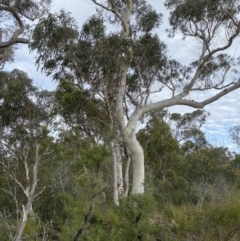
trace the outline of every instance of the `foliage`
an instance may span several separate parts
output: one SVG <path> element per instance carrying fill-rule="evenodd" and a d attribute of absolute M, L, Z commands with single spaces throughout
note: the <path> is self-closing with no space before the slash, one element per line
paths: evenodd
<path fill-rule="evenodd" d="M 30 27 L 29 20 L 33 21 L 42 17 L 48 12 L 49 6 L 52 0 L 43 0 L 39 1 L 25 0 L 24 1 L 18 0 L 3 0 L 0 4 L 0 9 L 1 13 L 0 20 L 0 68 L 2 69 L 7 61 L 12 61 L 13 53 L 16 48 L 17 44 L 28 44 L 30 36 Z"/>
<path fill-rule="evenodd" d="M 239 239 L 239 221 L 240 221 L 238 213 L 239 207 L 238 194 L 228 195 L 226 202 L 220 204 L 218 203 L 207 205 L 203 210 L 199 211 L 193 206 L 184 206 L 180 209 L 173 206 L 167 207 L 165 211 L 165 217 L 167 217 L 169 221 L 169 226 L 174 234 L 170 240 L 214 240 L 232 240 L 234 241 Z"/>
<path fill-rule="evenodd" d="M 23 233 L 26 240 L 31 240 L 35 236 L 41 239 L 47 234 L 50 240 L 73 240 L 79 234 L 80 240 L 107 240 L 110 236 L 112 240 L 192 240 L 196 239 L 205 240 L 238 240 L 239 234 L 238 199 L 240 174 L 238 166 L 238 154 L 233 159 L 227 148 L 215 147 L 208 144 L 193 148 L 191 152 L 182 148 L 186 143 L 181 144 L 175 139 L 171 130 L 175 124 L 176 128 L 186 130 L 188 126 L 198 126 L 205 117 L 201 118 L 202 113 L 192 113 L 186 114 L 182 117 L 176 114 L 169 115 L 165 110 L 150 116 L 146 127 L 139 131 L 138 137 L 145 150 L 147 175 L 147 194 L 141 196 L 135 195 L 120 199 L 120 206 L 115 206 L 112 201 L 111 152 L 105 143 L 97 144 L 94 139 L 90 138 L 77 127 L 58 129 L 58 138 L 51 145 L 51 152 L 42 163 L 39 172 L 39 189 L 47 187 L 35 202 L 33 207 L 35 212 L 30 218 Z M 3 77 L 7 76 L 2 93 L 3 107 L 7 110 L 1 113 L 5 120 L 2 124 L 4 128 L 15 128 L 17 119 L 22 118 L 18 125 L 28 126 L 29 113 L 25 112 L 26 106 L 31 107 L 34 112 L 36 132 L 34 138 L 41 141 L 43 150 L 49 143 L 48 130 L 41 126 L 39 122 L 45 123 L 47 116 L 51 116 L 51 110 L 57 113 L 55 101 L 60 101 L 51 97 L 51 93 L 39 93 L 24 73 L 15 70 L 12 74 L 2 73 Z M 16 215 L 16 203 L 9 199 L 9 194 L 1 191 L 0 198 L 0 204 L 6 215 L 11 214 L 9 218 L 1 219 L 1 230 L 8 228 L 2 237 L 7 240 L 14 234 Z M 79 99 L 84 92 L 71 86 L 69 92 L 64 92 L 57 96 L 61 101 L 70 100 L 69 110 L 73 106 L 75 94 Z M 11 187 L 16 190 L 19 204 L 23 201 L 24 197 L 14 183 L 4 177 L 4 171 L 1 167 L 1 190 Z M 18 132 L 12 131 L 12 142 L 17 135 L 24 142 L 30 132 Z M 31 96 L 37 94 L 39 101 L 30 98 L 23 93 L 32 93 Z M 171 128 L 167 123 L 168 115 L 172 121 Z M 21 176 L 19 180 L 24 180 L 23 171 Z M 12 78 L 13 73 L 18 78 Z M 63 85 L 68 86 L 64 81 Z"/>
<path fill-rule="evenodd" d="M 25 226 L 23 240 L 36 240 L 168 240 L 175 241 L 196 240 L 240 240 L 240 210 L 239 193 L 240 183 L 239 154 L 232 155 L 226 147 L 216 147 L 208 143 L 201 129 L 209 113 L 199 109 L 191 113 L 169 113 L 163 108 L 178 104 L 201 108 L 229 92 L 239 88 L 239 81 L 227 79 L 239 73 L 237 67 L 239 61 L 225 52 L 239 34 L 238 16 L 239 12 L 239 3 L 235 0 L 221 1 L 199 0 L 167 0 L 164 5 L 171 10 L 169 36 L 173 37 L 179 29 L 184 38 L 189 36 L 202 45 L 200 56 L 187 66 L 169 57 L 166 44 L 162 42 L 156 31 L 162 20 L 162 14 L 157 13 L 145 0 L 134 1 L 129 18 L 125 17 L 131 1 L 112 0 L 101 3 L 93 0 L 101 8 L 79 28 L 71 15 L 63 10 L 55 14 L 51 13 L 45 18 L 41 18 L 32 33 L 31 51 L 37 51 L 36 64 L 48 75 L 59 83 L 55 93 L 40 90 L 33 86 L 32 82 L 24 72 L 17 70 L 10 72 L 0 72 L 0 119 L 1 158 L 0 163 L 0 230 L 3 241 L 13 239 L 23 212 L 21 208 L 28 198 L 27 194 L 34 179 L 30 174 L 36 170 L 35 161 L 38 156 L 42 158 L 38 169 L 37 191 L 32 200 L 32 211 Z M 127 160 L 138 161 L 134 159 L 134 146 L 140 143 L 144 150 L 146 173 L 146 193 L 141 195 L 119 196 L 119 206 L 113 203 L 113 164 L 112 155 L 115 147 L 119 147 L 121 168 L 127 167 Z M 20 6 L 20 1 L 4 1 L 0 7 L 11 2 L 18 14 L 25 18 L 38 17 L 46 11 L 45 5 L 50 1 L 42 1 L 42 5 L 36 6 L 37 2 L 26 1 Z M 208 90 L 218 90 L 218 94 L 202 102 L 191 99 L 194 94 Z M 168 99 L 151 102 L 163 89 L 172 93 Z M 225 32 L 225 42 L 215 44 L 219 32 Z M 238 143 L 238 127 L 231 129 L 231 135 L 234 141 Z M 140 120 L 148 122 L 139 129 L 136 125 Z M 137 165 L 132 165 L 128 174 L 139 173 L 131 169 Z M 109 23 L 113 28 L 109 32 Z"/>
<path fill-rule="evenodd" d="M 215 24 L 219 24 L 228 25 L 232 19 L 236 19 L 239 12 L 239 7 L 236 0 L 231 0 L 227 1 L 209 0 L 202 0 L 198 1 L 184 0 L 179 1 L 173 0 L 168 0 L 164 3 L 166 7 L 172 10 L 170 18 L 170 23 L 173 27 L 174 32 L 179 29 L 186 35 L 190 33 L 189 22 L 193 22 L 200 26 L 204 21 L 211 22 Z"/>
<path fill-rule="evenodd" d="M 236 126 L 230 129 L 230 135 L 234 143 L 238 146 L 240 146 L 240 141 L 239 137 L 240 139 L 239 135 L 240 131 L 240 127 L 238 126 Z"/>

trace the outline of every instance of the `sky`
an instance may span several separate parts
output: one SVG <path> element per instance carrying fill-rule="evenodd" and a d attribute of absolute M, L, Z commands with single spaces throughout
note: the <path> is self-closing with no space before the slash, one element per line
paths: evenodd
<path fill-rule="evenodd" d="M 226 146 L 233 151 L 240 152 L 240 151 L 232 141 L 229 136 L 229 130 L 230 128 L 240 124 L 240 89 L 229 94 L 204 108 L 207 111 L 211 113 L 203 127 L 202 130 L 206 135 L 208 141 L 216 146 Z M 153 6 L 158 12 L 163 13 L 163 22 L 158 31 L 161 40 L 167 44 L 169 51 L 169 55 L 177 59 L 180 63 L 184 63 L 187 61 L 191 61 L 196 47 L 192 41 L 188 40 L 183 41 L 181 35 L 176 35 L 173 39 L 169 39 L 166 34 L 165 30 L 168 26 L 168 13 L 163 6 L 164 0 L 148 0 L 147 2 Z M 28 47 L 25 45 L 21 45 L 15 54 L 15 61 L 6 65 L 4 70 L 9 71 L 15 68 L 25 71 L 38 87 L 44 89 L 53 90 L 56 88 L 56 84 L 47 77 L 39 70 L 37 71 L 35 64 L 34 53 L 30 53 Z M 95 12 L 95 5 L 89 0 L 53 0 L 50 12 L 58 12 L 62 9 L 72 13 L 72 14 L 77 20 L 79 27 Z M 194 111 L 194 108 L 177 106 L 177 107 L 168 108 L 170 112 L 175 112 L 182 113 Z M 240 53 L 240 43 L 234 45 L 232 51 Z M 208 95 L 206 92 L 206 98 Z"/>

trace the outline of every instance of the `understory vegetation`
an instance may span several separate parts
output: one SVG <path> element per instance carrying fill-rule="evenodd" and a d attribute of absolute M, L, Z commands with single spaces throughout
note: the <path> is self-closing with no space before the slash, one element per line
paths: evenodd
<path fill-rule="evenodd" d="M 240 240 L 240 156 L 229 151 L 227 147 L 214 146 L 208 143 L 200 128 L 207 119 L 208 113 L 202 110 L 184 114 L 170 113 L 164 110 L 154 113 L 147 117 L 147 123 L 145 127 L 137 132 L 138 138 L 144 149 L 146 161 L 146 193 L 141 195 L 134 195 L 129 193 L 127 197 L 120 195 L 118 206 L 113 201 L 113 171 L 112 151 L 107 141 L 102 141 L 107 138 L 104 132 L 98 133 L 100 141 L 85 134 L 78 125 L 71 125 L 58 117 L 59 100 L 54 96 L 59 96 L 61 92 L 57 93 L 37 90 L 25 73 L 15 69 L 11 74 L 2 72 L 2 82 L 5 86 L 1 96 L 4 100 L 1 110 L 4 131 L 1 144 L 0 187 L 0 233 L 2 241 L 13 240 L 23 214 L 22 205 L 26 205 L 28 198 L 23 190 L 30 190 L 33 183 L 33 168 L 36 156 L 36 145 L 40 146 L 38 156 L 42 156 L 38 166 L 37 185 L 31 211 L 22 235 L 22 240 L 145 240 L 190 240 L 218 241 L 223 240 Z M 127 157 L 122 143 L 119 147 L 123 170 L 127 163 Z M 130 178 L 133 172 L 130 166 Z M 77 94 L 73 92 L 69 97 Z M 131 190 L 131 180 L 129 184 Z"/>

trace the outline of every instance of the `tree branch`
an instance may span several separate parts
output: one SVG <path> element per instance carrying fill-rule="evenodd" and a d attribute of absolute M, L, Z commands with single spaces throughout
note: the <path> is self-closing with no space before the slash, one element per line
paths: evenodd
<path fill-rule="evenodd" d="M 126 95 L 130 100 L 132 104 L 136 107 L 139 105 L 137 101 L 132 97 L 130 93 L 126 91 Z"/>
<path fill-rule="evenodd" d="M 114 9 L 109 8 L 100 3 L 95 0 L 91 0 L 93 3 L 102 8 L 106 10 L 107 11 L 111 12 L 121 21 L 124 26 L 125 24 L 123 20 L 117 11 L 115 4 L 111 1 L 110 1 L 111 3 L 114 7 Z"/>
<path fill-rule="evenodd" d="M 24 38 L 18 38 L 24 31 L 25 30 L 25 26 L 24 26 L 23 22 L 20 17 L 17 13 L 17 12 L 13 10 L 13 9 L 9 7 L 5 7 L 0 5 L 0 11 L 6 11 L 12 14 L 14 18 L 15 19 L 16 19 L 19 25 L 19 28 L 14 32 L 9 40 L 5 42 L 1 42 L 0 44 L 0 48 L 3 48 L 8 47 L 14 44 L 19 43 L 25 43 L 25 44 L 29 43 L 29 40 Z"/>
<path fill-rule="evenodd" d="M 139 121 L 135 119 L 144 114 L 148 112 L 163 108 L 170 107 L 176 105 L 184 105 L 189 106 L 195 108 L 202 108 L 209 104 L 214 102 L 220 98 L 237 89 L 240 88 L 240 78 L 239 81 L 230 87 L 223 90 L 217 94 L 201 102 L 195 102 L 197 101 L 183 99 L 184 95 L 181 94 L 177 95 L 173 98 L 160 101 L 150 104 L 143 106 L 140 108 L 135 110 L 131 116 L 130 119 L 132 116 L 132 121 Z"/>
<path fill-rule="evenodd" d="M 236 84 L 228 88 L 227 88 L 215 95 L 210 98 L 206 99 L 205 101 L 199 102 L 188 100 L 183 99 L 179 101 L 179 105 L 186 105 L 195 108 L 202 108 L 209 104 L 214 102 L 220 98 L 237 89 L 240 88 L 240 79 Z"/>

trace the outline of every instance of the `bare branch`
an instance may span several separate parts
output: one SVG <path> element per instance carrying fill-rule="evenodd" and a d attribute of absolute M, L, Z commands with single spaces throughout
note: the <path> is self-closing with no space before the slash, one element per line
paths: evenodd
<path fill-rule="evenodd" d="M 33 188 L 35 192 L 35 187 L 37 183 L 37 179 L 38 167 L 40 161 L 39 150 L 39 144 L 36 144 L 35 159 L 35 160 L 33 168 L 33 172 L 31 192 L 35 193 L 33 192 Z"/>
<path fill-rule="evenodd" d="M 25 28 L 25 27 L 22 20 L 16 11 L 9 7 L 5 7 L 0 5 L 0 11 L 6 11 L 12 14 L 12 15 L 17 21 L 19 25 L 19 28 L 15 30 L 16 31 L 12 34 L 11 39 L 5 42 L 1 42 L 0 44 L 0 48 L 3 48 L 8 47 L 16 43 L 25 43 L 25 44 L 29 43 L 29 39 L 19 38 L 17 37 L 19 36 L 24 32 Z"/>
<path fill-rule="evenodd" d="M 223 12 L 225 12 L 230 18 L 236 27 L 239 28 L 239 23 L 236 22 L 233 17 L 228 11 L 224 9 L 222 5 L 219 3 L 218 4 Z"/>
<path fill-rule="evenodd" d="M 240 79 L 239 81 L 230 87 L 223 90 L 217 94 L 201 102 L 195 102 L 197 101 L 182 99 L 186 96 L 185 95 L 181 93 L 182 94 L 177 95 L 173 98 L 167 99 L 143 106 L 142 107 L 142 108 L 137 110 L 137 112 L 135 111 L 130 118 L 130 120 L 132 116 L 132 120 L 137 121 L 134 119 L 138 118 L 144 114 L 151 111 L 176 105 L 184 105 L 189 106 L 195 108 L 202 108 L 211 103 L 212 103 L 220 98 L 237 89 L 240 88 Z"/>
<path fill-rule="evenodd" d="M 130 100 L 131 102 L 134 106 L 138 106 L 139 105 L 137 101 L 136 102 L 135 97 L 134 99 L 130 93 L 126 91 L 126 95 Z"/>
<path fill-rule="evenodd" d="M 44 187 L 37 193 L 33 196 L 33 200 L 34 200 L 43 193 L 46 188 L 46 186 Z"/>
<path fill-rule="evenodd" d="M 140 100 L 140 104 L 143 104 L 143 100 L 144 100 L 142 93 L 143 79 L 143 77 L 142 77 L 139 65 L 138 64 L 137 69 L 140 81 L 139 90 Z"/>
<path fill-rule="evenodd" d="M 14 197 L 14 193 L 13 195 L 12 191 L 7 190 L 3 188 L 0 188 L 0 190 L 8 194 L 13 197 Z"/>
<path fill-rule="evenodd" d="M 196 108 L 202 108 L 211 103 L 212 103 L 220 98 L 237 89 L 240 88 L 240 79 L 237 83 L 230 87 L 225 89 L 217 94 L 210 98 L 205 100 L 206 101 L 199 102 L 188 100 L 184 100 L 186 99 L 179 100 L 178 104 L 181 105 L 185 105 Z"/>
<path fill-rule="evenodd" d="M 26 190 L 22 184 L 15 176 L 8 172 L 6 172 L 9 177 L 20 187 L 27 198 L 28 198 L 29 194 L 29 191 L 27 189 Z"/>
<path fill-rule="evenodd" d="M 207 60 L 215 54 L 215 53 L 220 52 L 221 52 L 227 49 L 232 45 L 233 41 L 236 37 L 238 37 L 240 30 L 240 25 L 238 25 L 238 27 L 233 35 L 229 38 L 228 42 L 225 46 L 217 48 L 211 51 L 208 55 L 204 57 L 204 61 Z"/>
<path fill-rule="evenodd" d="M 111 12 L 121 21 L 124 26 L 125 26 L 125 24 L 122 18 L 117 11 L 116 5 L 115 5 L 113 1 L 110 1 L 113 6 L 113 8 L 109 8 L 100 3 L 95 0 L 91 0 L 93 3 L 102 8 L 106 10 L 107 11 Z"/>
<path fill-rule="evenodd" d="M 29 170 L 27 160 L 29 152 L 29 147 L 27 147 L 27 150 L 23 158 L 24 169 L 25 171 L 25 176 L 27 181 L 27 185 L 31 184 L 30 183 Z"/>
<path fill-rule="evenodd" d="M 27 44 L 29 43 L 29 39 L 21 38 L 13 38 L 12 36 L 11 40 L 5 42 L 1 42 L 0 44 L 0 48 L 3 48 L 8 47 L 14 44 L 22 43 L 23 44 Z"/>

